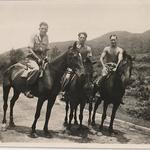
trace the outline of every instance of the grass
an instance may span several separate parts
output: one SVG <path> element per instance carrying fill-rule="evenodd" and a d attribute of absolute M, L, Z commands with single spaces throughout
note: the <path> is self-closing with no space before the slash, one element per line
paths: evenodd
<path fill-rule="evenodd" d="M 132 96 L 124 96 L 124 100 L 123 100 L 125 104 L 126 105 L 120 105 L 119 109 L 118 109 L 116 114 L 116 118 L 122 120 L 133 123 L 137 125 L 142 125 L 140 126 L 148 127 L 149 129 L 150 125 L 150 121 L 145 120 L 141 118 L 137 118 L 134 116 L 129 114 L 128 112 L 129 108 L 130 110 L 134 110 L 136 106 L 137 100 Z M 107 110 L 107 116 L 109 116 L 110 118 L 112 109 L 112 104 L 110 105 L 109 106 Z M 100 106 L 99 104 L 99 106 L 97 112 L 100 113 L 102 113 L 103 109 L 103 101 Z M 86 109 L 88 109 L 88 105 L 87 104 Z M 100 118 L 99 118 L 100 120 L 102 119 Z M 101 122 L 96 122 L 99 123 Z"/>

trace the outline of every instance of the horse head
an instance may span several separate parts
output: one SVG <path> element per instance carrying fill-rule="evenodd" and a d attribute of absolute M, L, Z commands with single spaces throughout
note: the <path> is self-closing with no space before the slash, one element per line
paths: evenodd
<path fill-rule="evenodd" d="M 52 71 L 57 72 L 57 75 L 58 73 L 60 77 L 65 72 L 67 68 L 71 68 L 73 71 L 77 72 L 77 73 L 79 76 L 85 73 L 83 64 L 82 60 L 82 57 L 78 49 L 72 46 L 69 46 L 67 51 L 66 51 L 51 61 L 48 62 L 48 68 L 49 66 L 51 73 Z"/>
<path fill-rule="evenodd" d="M 75 73 L 76 71 L 77 76 L 80 77 L 84 76 L 85 72 L 85 69 L 83 63 L 82 57 L 79 50 L 76 46 L 72 45 L 74 46 L 70 46 L 68 49 L 67 63 L 69 68 L 71 68 Z"/>
<path fill-rule="evenodd" d="M 131 75 L 133 63 L 132 62 L 132 57 L 129 55 L 125 53 L 124 52 L 124 57 L 122 61 L 120 63 L 117 69 L 117 71 L 121 77 L 122 81 L 124 84 L 125 85 L 127 85 L 129 82 Z"/>

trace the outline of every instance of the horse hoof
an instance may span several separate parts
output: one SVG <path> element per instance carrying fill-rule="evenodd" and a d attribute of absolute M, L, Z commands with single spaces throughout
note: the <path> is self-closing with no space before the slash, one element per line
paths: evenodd
<path fill-rule="evenodd" d="M 46 131 L 46 133 L 44 130 L 44 136 L 47 138 L 52 138 L 52 134 L 51 136 L 50 132 Z"/>
<path fill-rule="evenodd" d="M 16 126 L 14 122 L 10 122 L 9 125 L 10 129 L 11 128 L 17 127 Z"/>
<path fill-rule="evenodd" d="M 69 124 L 66 129 L 69 130 L 71 130 L 71 126 Z"/>
<path fill-rule="evenodd" d="M 6 125 L 6 123 L 3 123 L 1 127 L 1 131 L 6 131 L 7 130 Z"/>
<path fill-rule="evenodd" d="M 75 120 L 74 125 L 78 125 L 78 121 L 76 121 Z"/>
<path fill-rule="evenodd" d="M 100 132 L 104 129 L 103 128 L 102 126 L 99 126 L 99 130 Z"/>
<path fill-rule="evenodd" d="M 112 136 L 117 134 L 119 133 L 113 130 L 114 129 L 109 129 L 109 135 Z"/>
<path fill-rule="evenodd" d="M 91 124 L 93 126 L 97 125 L 96 124 L 95 121 L 92 121 Z"/>
<path fill-rule="evenodd" d="M 63 125 L 65 128 L 68 124 L 68 122 L 64 122 Z"/>
<path fill-rule="evenodd" d="M 38 136 L 36 132 L 31 132 L 30 135 L 31 138 L 38 138 Z"/>
<path fill-rule="evenodd" d="M 71 135 L 71 131 L 70 130 L 66 130 L 66 132 L 65 133 L 69 135 Z"/>
<path fill-rule="evenodd" d="M 88 121 L 88 126 L 92 125 L 91 124 L 91 121 Z"/>

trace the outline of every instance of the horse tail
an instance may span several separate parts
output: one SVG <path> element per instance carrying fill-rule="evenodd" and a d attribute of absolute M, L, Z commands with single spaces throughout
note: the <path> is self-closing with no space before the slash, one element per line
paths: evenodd
<path fill-rule="evenodd" d="M 4 75 L 8 75 L 15 66 L 16 65 L 13 65 L 11 66 L 5 70 Z"/>
<path fill-rule="evenodd" d="M 10 66 L 8 69 L 6 69 L 3 75 L 3 90 L 4 88 L 4 87 L 11 86 L 11 77 L 12 71 L 15 67 L 15 65 Z"/>
<path fill-rule="evenodd" d="M 3 95 L 5 93 L 5 89 L 9 87 L 11 87 L 11 75 L 12 71 L 15 66 L 13 65 L 11 66 L 5 70 L 4 74 L 3 75 Z"/>

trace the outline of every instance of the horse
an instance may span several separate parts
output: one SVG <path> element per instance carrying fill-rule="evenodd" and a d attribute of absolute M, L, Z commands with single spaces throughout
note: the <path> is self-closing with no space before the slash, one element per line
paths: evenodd
<path fill-rule="evenodd" d="M 108 131 L 109 131 L 110 134 L 114 133 L 113 126 L 113 124 L 117 110 L 122 100 L 122 98 L 125 92 L 125 89 L 131 76 L 132 66 L 132 58 L 130 55 L 126 54 L 124 54 L 124 58 L 117 68 L 116 71 L 113 71 L 106 77 L 105 78 L 99 87 L 95 86 L 94 87 L 94 96 L 97 91 L 98 90 L 100 94 L 100 97 L 96 100 L 92 117 L 92 123 L 91 120 L 91 115 L 89 117 L 89 124 L 91 121 L 91 123 L 94 127 L 95 123 L 95 117 L 96 111 L 98 107 L 101 103 L 101 101 L 104 101 L 103 106 L 103 111 L 101 123 L 99 127 L 99 130 L 102 131 L 103 127 L 104 119 L 105 121 L 107 109 L 109 104 L 113 104 L 111 119 Z M 91 113 L 91 112 L 89 113 L 90 115 Z"/>
<path fill-rule="evenodd" d="M 79 118 L 80 122 L 79 129 L 82 129 L 83 111 L 85 106 L 87 102 L 89 102 L 92 95 L 92 91 L 91 93 L 93 86 L 92 77 L 92 73 L 89 71 L 87 71 L 87 68 L 84 64 L 85 70 L 85 75 L 83 76 L 78 77 L 77 75 L 74 75 L 70 83 L 68 88 L 65 93 L 64 98 L 66 105 L 65 110 L 66 108 L 66 113 L 64 121 L 64 125 L 68 127 L 66 128 L 70 130 L 71 126 L 71 123 L 74 115 L 74 124 L 78 125 L 77 116 L 77 108 L 80 104 L 80 111 Z M 89 61 L 89 62 L 85 64 L 87 64 L 89 70 L 89 66 L 93 67 L 92 66 L 92 62 Z M 70 106 L 69 123 L 68 122 L 68 118 L 69 104 Z M 90 66 L 89 64 L 90 63 Z"/>
<path fill-rule="evenodd" d="M 44 102 L 44 101 L 48 100 L 47 107 L 45 123 L 43 128 L 45 136 L 49 137 L 50 135 L 49 131 L 48 130 L 48 124 L 50 117 L 51 111 L 55 101 L 56 97 L 60 91 L 61 87 L 61 85 L 60 81 L 63 75 L 67 68 L 68 67 L 72 68 L 72 70 L 76 69 L 80 71 L 82 76 L 82 73 L 84 73 L 84 67 L 83 67 L 81 55 L 78 50 L 69 48 L 67 51 L 62 54 L 52 61 L 47 63 L 43 72 L 43 76 L 37 80 L 37 82 L 31 87 L 31 91 L 34 96 L 38 98 L 36 109 L 35 117 L 31 128 L 31 137 L 35 138 L 39 136 L 37 135 L 36 130 L 36 125 L 37 121 L 40 116 L 41 109 Z M 20 94 L 23 93 L 26 89 L 26 79 L 25 79 L 21 77 L 22 73 L 24 70 L 23 66 L 18 63 L 8 68 L 4 75 L 3 84 L 3 101 L 4 99 L 3 109 L 4 113 L 2 122 L 2 126 L 6 129 L 6 113 L 8 105 L 7 103 L 8 99 L 9 92 L 11 87 L 13 88 L 14 92 L 12 99 L 10 101 L 10 119 L 9 126 L 13 127 L 15 126 L 13 118 L 13 108 Z"/>

